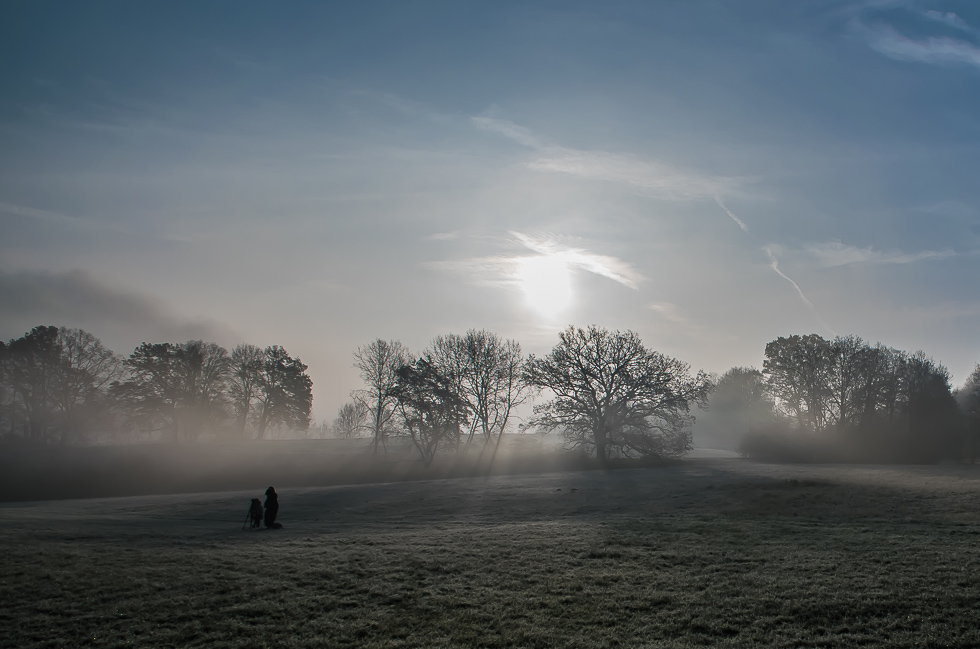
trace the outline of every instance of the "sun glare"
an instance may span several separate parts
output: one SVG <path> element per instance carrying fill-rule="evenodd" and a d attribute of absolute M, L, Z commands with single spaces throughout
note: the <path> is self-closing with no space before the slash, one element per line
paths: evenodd
<path fill-rule="evenodd" d="M 545 317 L 555 317 L 568 307 L 572 299 L 572 291 L 568 264 L 558 256 L 544 255 L 522 259 L 518 273 L 518 278 L 529 305 Z"/>

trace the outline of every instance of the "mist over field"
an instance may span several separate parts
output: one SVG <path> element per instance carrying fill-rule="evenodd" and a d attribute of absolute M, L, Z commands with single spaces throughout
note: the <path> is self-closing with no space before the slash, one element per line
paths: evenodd
<path fill-rule="evenodd" d="M 430 2 L 33 2 L 0 3 L 0 528 L 4 646 L 522 647 L 977 646 L 980 416 L 980 84 L 980 4 L 967 0 L 562 1 Z"/>

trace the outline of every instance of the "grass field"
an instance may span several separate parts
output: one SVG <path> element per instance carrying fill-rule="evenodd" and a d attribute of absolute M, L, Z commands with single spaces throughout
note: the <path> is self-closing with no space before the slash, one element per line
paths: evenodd
<path fill-rule="evenodd" d="M 0 504 L 0 538 L 3 554 L 0 594 L 4 647 L 396 647 L 979 646 L 980 637 L 980 466 L 895 467 L 762 465 L 739 459 L 696 459 L 671 467 L 603 472 L 596 471 L 334 487 L 280 489 L 282 531 L 241 531 L 250 492 Z"/>

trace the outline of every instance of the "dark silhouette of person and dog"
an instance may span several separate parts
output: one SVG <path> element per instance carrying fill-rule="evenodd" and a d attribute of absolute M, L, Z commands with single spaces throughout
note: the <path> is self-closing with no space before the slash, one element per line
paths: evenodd
<path fill-rule="evenodd" d="M 261 529 L 264 523 L 265 529 L 282 529 L 282 525 L 276 521 L 279 509 L 278 495 L 274 487 L 270 486 L 265 492 L 266 498 L 264 508 L 260 499 L 256 498 L 251 499 L 246 521 L 243 525 L 243 530 L 250 522 L 250 528 L 255 529 Z"/>

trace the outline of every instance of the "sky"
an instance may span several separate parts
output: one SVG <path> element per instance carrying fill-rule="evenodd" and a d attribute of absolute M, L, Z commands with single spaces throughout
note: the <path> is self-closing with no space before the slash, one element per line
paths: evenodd
<path fill-rule="evenodd" d="M 421 352 L 436 335 L 483 328 L 520 341 L 526 353 L 547 354 L 567 324 L 635 330 L 649 347 L 718 374 L 737 364 L 761 367 L 766 342 L 791 334 L 852 335 L 936 358 L 961 385 L 980 357 L 980 3 L 969 0 L 835 2 L 828 0 L 529 2 L 57 2 L 11 0 L 0 8 L 0 339 L 16 338 L 38 323 L 83 327 L 126 356 L 138 343 L 206 339 L 223 344 L 281 345 L 310 366 L 317 418 L 330 420 L 359 383 L 351 352 L 377 338 L 396 339 Z"/>

